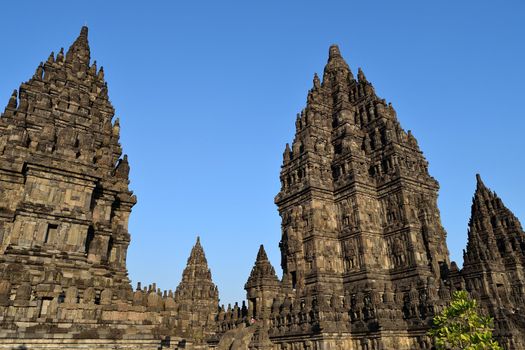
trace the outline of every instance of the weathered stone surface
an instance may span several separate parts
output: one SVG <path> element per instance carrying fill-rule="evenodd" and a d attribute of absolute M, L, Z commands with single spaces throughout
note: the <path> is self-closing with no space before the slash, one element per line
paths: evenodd
<path fill-rule="evenodd" d="M 123 155 L 119 140 L 120 120 L 114 120 L 114 110 L 109 100 L 103 69 L 91 62 L 87 28 L 83 27 L 80 34 L 66 53 L 62 50 L 57 55 L 51 54 L 46 62 L 39 65 L 33 77 L 13 93 L 0 120 L 0 340 L 10 349 L 17 345 L 26 346 L 31 349 L 57 348 L 158 348 L 178 339 L 177 333 L 188 337 L 187 327 L 196 328 L 185 343 L 191 346 L 195 334 L 200 334 L 199 341 L 203 342 L 215 328 L 215 315 L 218 309 L 218 290 L 211 280 L 202 249 L 198 242 L 188 267 L 197 279 L 183 278 L 176 303 L 172 292 L 162 295 L 156 287 L 133 293 L 126 269 L 126 253 L 131 238 L 127 230 L 129 216 L 136 199 L 128 187 L 129 165 L 127 156 Z M 197 311 L 203 316 L 195 317 Z M 208 332 L 201 331 L 205 326 Z"/>
<path fill-rule="evenodd" d="M 464 288 L 469 291 L 472 296 L 479 300 L 487 312 L 495 318 L 496 330 L 495 334 L 500 342 L 507 348 L 525 349 L 525 324 L 522 314 L 524 300 L 525 272 L 525 234 L 519 221 L 496 194 L 487 188 L 478 174 L 477 177 L 477 187 L 473 199 L 469 227 L 467 248 L 464 252 L 464 265 L 458 276 L 453 277 L 457 288 Z"/>
<path fill-rule="evenodd" d="M 525 235 L 518 221 L 493 193 L 485 188 L 478 176 L 478 188 L 474 198 L 464 270 L 449 260 L 445 234 L 437 205 L 438 182 L 428 174 L 428 165 L 413 134 L 402 129 L 392 106 L 378 96 L 360 68 L 356 79 L 336 46 L 331 46 L 322 81 L 315 74 L 306 107 L 297 117 L 294 142 L 285 146 L 281 176 L 281 189 L 275 200 L 282 218 L 281 259 L 283 278 L 278 281 L 262 247 L 246 286 L 249 305 L 248 316 L 268 327 L 269 338 L 282 349 L 429 349 L 432 341 L 426 335 L 433 317 L 448 303 L 453 289 L 464 288 L 481 301 L 487 312 L 495 317 L 497 338 L 508 349 L 524 349 L 523 337 L 525 333 L 519 305 L 523 298 Z M 219 320 L 224 331 L 242 323 L 237 319 L 232 323 L 227 311 Z"/>
<path fill-rule="evenodd" d="M 305 109 L 297 116 L 295 140 L 285 148 L 281 173 L 281 190 L 275 199 L 282 221 L 281 254 L 282 280 L 278 279 L 262 245 L 245 287 L 248 304 L 219 306 L 219 297 L 199 238 L 191 251 L 181 282 L 175 291 L 161 291 L 155 284 L 131 289 L 126 268 L 126 255 L 129 242 L 128 219 L 136 199 L 128 187 L 130 167 L 119 143 L 120 123 L 109 100 L 103 69 L 91 62 L 87 27 L 83 27 L 80 34 L 66 53 L 51 54 L 46 62 L 38 66 L 33 77 L 13 92 L 0 119 L 0 349 L 177 349 L 360 349 L 430 349 L 432 345 L 426 334 L 433 316 L 449 302 L 453 290 L 466 288 L 496 320 L 496 337 L 506 349 L 525 349 L 525 323 L 521 317 L 525 282 L 525 234 L 519 221 L 478 176 L 463 270 L 449 260 L 446 239 L 437 204 L 438 182 L 428 174 L 428 165 L 413 134 L 402 129 L 392 106 L 378 96 L 360 68 L 356 79 L 335 45 L 331 47 L 322 80 L 315 74 Z"/>
<path fill-rule="evenodd" d="M 178 313 L 177 318 L 179 321 L 180 332 L 188 337 L 198 343 L 203 343 L 216 331 L 215 316 L 218 310 L 219 300 L 219 296 L 217 286 L 212 282 L 211 275 L 204 252 L 198 237 L 197 242 L 193 248 L 188 259 L 187 265 L 183 272 L 182 280 L 176 290 L 174 296 L 174 301 L 178 306 Z"/>

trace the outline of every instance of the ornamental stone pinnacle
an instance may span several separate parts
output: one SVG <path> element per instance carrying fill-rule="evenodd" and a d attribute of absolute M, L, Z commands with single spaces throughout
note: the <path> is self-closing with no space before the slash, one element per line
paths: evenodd
<path fill-rule="evenodd" d="M 176 290 L 175 295 L 175 302 L 179 305 L 184 306 L 179 308 L 180 327 L 182 332 L 190 338 L 199 340 L 199 342 L 204 342 L 215 330 L 215 314 L 217 313 L 219 302 L 219 295 L 217 286 L 213 283 L 203 248 L 200 242 L 200 238 L 197 236 L 197 241 L 192 249 L 185 268 L 183 272 L 182 280 Z"/>
<path fill-rule="evenodd" d="M 522 338 L 521 317 L 512 310 L 519 310 L 522 306 L 524 301 L 525 273 L 525 235 L 520 222 L 495 193 L 485 186 L 479 174 L 476 174 L 477 184 L 475 193 L 473 198 L 469 226 L 467 247 L 464 253 L 464 264 L 461 272 L 466 289 L 479 300 L 488 313 L 494 317 L 496 326 L 495 336 L 502 340 L 499 342 L 511 348 L 522 348 L 525 344 Z"/>

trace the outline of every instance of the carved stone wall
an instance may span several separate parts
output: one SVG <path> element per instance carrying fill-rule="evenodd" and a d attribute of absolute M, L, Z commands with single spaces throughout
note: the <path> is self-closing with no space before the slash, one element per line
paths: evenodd
<path fill-rule="evenodd" d="M 295 137 L 291 145 L 286 145 L 280 177 L 282 187 L 275 199 L 282 220 L 281 261 L 284 276 L 279 281 L 262 245 L 245 287 L 248 301 L 220 307 L 217 287 L 214 283 L 199 238 L 191 252 L 179 286 L 174 290 L 162 291 L 154 284 L 132 290 L 126 270 L 126 255 L 129 242 L 128 219 L 136 199 L 128 187 L 130 166 L 119 144 L 120 123 L 109 100 L 103 69 L 91 62 L 87 27 L 83 27 L 80 34 L 66 53 L 62 50 L 38 66 L 33 77 L 14 91 L 0 119 L 0 349 L 24 348 L 33 349 L 161 349 L 190 348 L 301 350 L 338 349 L 374 350 L 385 349 L 430 349 L 432 345 L 427 335 L 433 317 L 449 303 L 452 291 L 465 288 L 495 320 L 497 338 L 506 349 L 525 349 L 525 323 L 521 317 L 525 283 L 525 234 L 518 219 L 478 177 L 462 271 L 449 260 L 446 239 L 437 205 L 438 183 L 428 174 L 428 165 L 413 134 L 402 129 L 392 106 L 376 95 L 373 87 L 359 68 L 356 79 L 335 45 L 331 47 L 322 80 L 315 74 L 305 109 L 297 116 Z"/>
<path fill-rule="evenodd" d="M 16 344 L 30 349 L 119 348 L 171 348 L 184 338 L 185 345 L 202 347 L 214 326 L 218 305 L 218 291 L 211 279 L 202 248 L 198 242 L 188 262 L 193 278 L 184 277 L 176 293 L 158 290 L 155 286 L 133 291 L 129 282 L 126 266 L 126 256 L 129 243 L 128 219 L 136 199 L 128 187 L 130 167 L 119 143 L 120 123 L 109 100 L 103 68 L 91 61 L 87 27 L 83 27 L 80 34 L 67 52 L 52 53 L 46 62 L 40 64 L 32 78 L 14 91 L 0 119 L 0 340 L 0 348 L 13 348 Z M 212 329 L 202 333 L 201 328 Z M 187 328 L 198 329 L 189 333 Z"/>
<path fill-rule="evenodd" d="M 449 259 L 445 233 L 437 206 L 438 182 L 428 174 L 428 165 L 413 134 L 402 129 L 392 106 L 378 96 L 360 68 L 356 79 L 336 46 L 331 46 L 322 80 L 315 74 L 305 109 L 297 116 L 295 137 L 291 146 L 286 144 L 280 178 L 282 186 L 275 200 L 282 218 L 281 259 L 283 274 L 280 292 L 275 294 L 268 324 L 270 339 L 283 348 L 303 349 L 333 346 L 337 349 L 425 349 L 431 347 L 431 341 L 426 335 L 434 316 L 448 304 L 452 290 L 466 287 L 474 297 L 481 297 L 487 312 L 496 317 L 496 336 L 509 349 L 522 349 L 525 329 L 517 320 L 518 304 L 523 297 L 523 240 L 525 236 L 518 221 L 502 204 L 479 185 L 475 199 L 464 269 L 460 271 Z M 327 340 L 337 334 L 334 346 Z"/>

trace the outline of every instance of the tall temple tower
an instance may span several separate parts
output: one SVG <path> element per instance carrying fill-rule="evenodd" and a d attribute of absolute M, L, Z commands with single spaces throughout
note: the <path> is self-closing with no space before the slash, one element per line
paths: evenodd
<path fill-rule="evenodd" d="M 312 89 L 308 92 L 307 107 L 297 116 L 295 137 L 291 147 L 286 146 L 281 174 L 282 189 L 275 199 L 282 221 L 282 268 L 291 288 L 307 294 L 327 295 L 334 293 L 340 297 L 358 290 L 381 289 L 390 284 L 396 289 L 408 291 L 413 284 L 426 284 L 429 279 L 436 280 L 440 277 L 440 269 L 449 264 L 448 253 L 445 241 L 446 234 L 441 225 L 437 202 L 438 183 L 428 174 L 428 165 L 413 135 L 401 128 L 393 108 L 375 94 L 374 89 L 360 69 L 356 80 L 336 46 L 331 46 L 322 81 L 315 74 Z"/>
<path fill-rule="evenodd" d="M 282 259 L 284 295 L 293 301 L 312 299 L 320 313 L 318 329 L 330 328 L 334 320 L 329 316 L 323 324 L 323 307 L 326 315 L 344 305 L 350 309 L 351 327 L 353 333 L 374 330 L 413 329 L 424 339 L 423 324 L 428 323 L 431 312 L 427 312 L 427 295 L 435 295 L 440 286 L 440 279 L 448 269 L 449 262 L 445 231 L 441 224 L 437 204 L 438 182 L 428 174 L 428 165 L 413 134 L 402 129 L 392 106 L 377 96 L 372 85 L 359 68 L 356 80 L 336 45 L 330 47 L 322 81 L 315 74 L 312 88 L 308 93 L 306 108 L 297 116 L 295 137 L 291 146 L 286 145 L 281 173 L 281 190 L 275 199 L 282 221 L 282 238 L 280 243 Z M 379 308 L 393 309 L 386 301 L 399 305 L 398 311 L 378 312 Z M 399 346 L 404 341 L 399 338 L 392 343 L 382 343 L 382 346 Z"/>
<path fill-rule="evenodd" d="M 40 64 L 32 78 L 15 90 L 0 120 L 0 181 L 2 190 L 0 194 L 0 260 L 2 279 L 9 279 L 15 290 L 20 285 L 30 286 L 35 298 L 44 298 L 43 309 L 47 299 L 57 296 L 70 286 L 75 286 L 81 295 L 87 287 L 107 287 L 127 293 L 131 291 L 126 268 L 126 255 L 130 238 L 127 229 L 128 218 L 136 199 L 128 187 L 129 165 L 119 143 L 119 120 L 113 120 L 114 110 L 108 99 L 108 92 L 103 69 L 98 69 L 96 63 L 90 64 L 90 53 L 87 27 L 83 27 L 80 34 L 66 53 L 62 50 L 56 55 L 51 54 L 46 62 Z"/>
<path fill-rule="evenodd" d="M 188 347 L 206 348 L 206 341 L 216 329 L 215 316 L 218 311 L 218 291 L 211 278 L 202 247 L 198 241 L 193 249 L 181 283 L 175 294 L 157 289 L 155 283 L 147 289 L 132 291 L 126 267 L 126 256 L 129 243 L 128 219 L 136 198 L 128 188 L 130 167 L 119 143 L 120 125 L 109 99 L 103 69 L 91 62 L 87 28 L 83 27 L 79 35 L 67 52 L 51 53 L 47 61 L 38 66 L 32 78 L 14 91 L 0 119 L 0 320 L 0 349 L 12 349 L 22 345 L 32 349 L 138 349 L 150 350 L 176 346 L 180 340 Z"/>

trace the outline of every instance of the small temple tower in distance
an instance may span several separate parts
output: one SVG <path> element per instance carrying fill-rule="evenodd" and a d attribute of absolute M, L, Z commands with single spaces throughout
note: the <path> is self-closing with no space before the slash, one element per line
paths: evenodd
<path fill-rule="evenodd" d="M 261 245 L 258 252 L 255 264 L 245 285 L 245 289 L 247 292 L 249 316 L 255 319 L 267 320 L 270 315 L 275 296 L 279 295 L 281 286 L 274 269 L 268 258 L 263 245 Z"/>
<path fill-rule="evenodd" d="M 216 327 L 215 320 L 219 306 L 219 294 L 217 286 L 213 283 L 210 270 L 199 237 L 197 237 L 197 241 L 192 249 L 182 276 L 182 280 L 176 290 L 174 298 L 177 305 L 179 305 L 177 317 L 182 334 L 186 334 L 192 340 L 204 342 L 214 332 Z"/>

